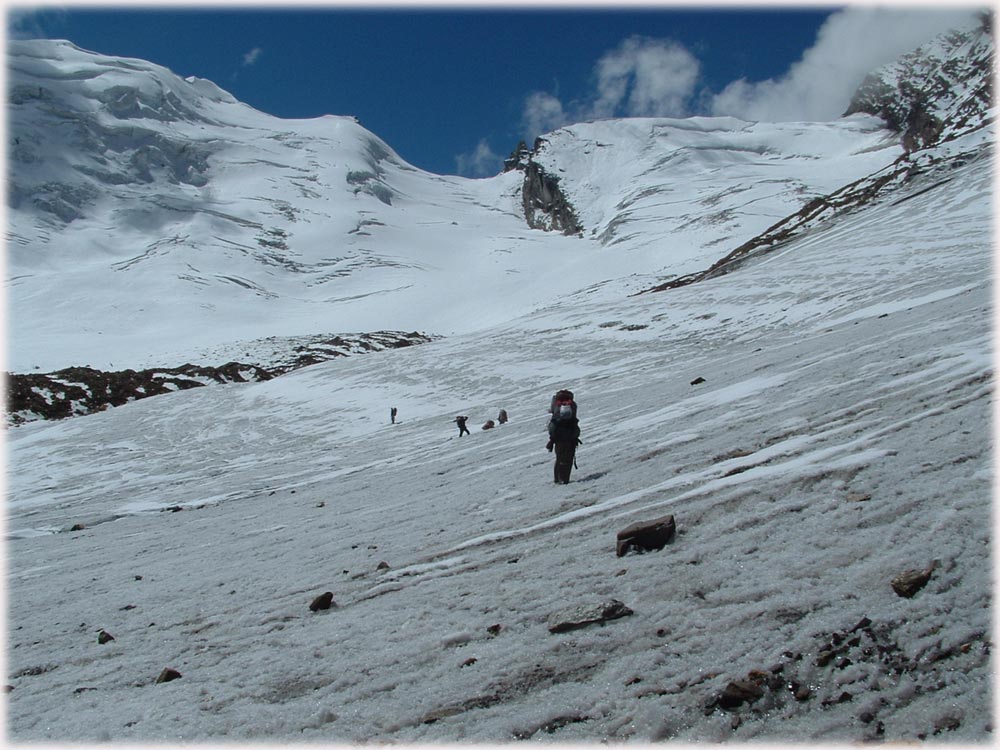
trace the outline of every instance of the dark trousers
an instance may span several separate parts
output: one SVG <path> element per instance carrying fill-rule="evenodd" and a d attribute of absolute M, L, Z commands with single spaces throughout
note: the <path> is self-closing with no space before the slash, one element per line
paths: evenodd
<path fill-rule="evenodd" d="M 557 442 L 554 445 L 555 456 L 554 473 L 554 479 L 555 483 L 568 484 L 573 466 L 576 448 L 576 441 Z"/>

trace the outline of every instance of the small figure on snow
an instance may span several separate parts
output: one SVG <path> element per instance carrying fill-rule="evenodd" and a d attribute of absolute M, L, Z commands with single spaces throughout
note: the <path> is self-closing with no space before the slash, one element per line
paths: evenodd
<path fill-rule="evenodd" d="M 500 425 L 504 424 L 508 421 L 508 417 L 507 413 L 505 409 L 500 409 L 499 414 L 497 420 Z"/>
<path fill-rule="evenodd" d="M 551 416 L 548 426 L 549 440 L 545 448 L 552 453 L 555 448 L 554 481 L 558 484 L 568 484 L 571 472 L 575 464 L 575 454 L 577 446 L 582 443 L 579 439 L 580 431 L 577 416 L 577 408 L 572 391 L 563 389 L 557 392 L 551 402 L 549 411 Z"/>
<path fill-rule="evenodd" d="M 394 424 L 396 423 L 396 418 L 398 411 L 396 407 L 391 407 L 390 412 L 391 423 Z"/>
<path fill-rule="evenodd" d="M 457 416 L 454 421 L 455 421 L 459 428 L 459 435 L 460 437 L 466 434 L 471 434 L 466 425 L 468 418 L 467 416 Z"/>

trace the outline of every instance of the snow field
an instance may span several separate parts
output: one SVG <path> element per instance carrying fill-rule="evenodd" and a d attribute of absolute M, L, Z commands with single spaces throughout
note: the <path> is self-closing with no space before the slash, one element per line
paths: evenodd
<path fill-rule="evenodd" d="M 327 362 L 263 383 L 188 390 L 67 422 L 25 425 L 9 434 L 9 623 L 9 734 L 14 740 L 143 741 L 505 742 L 518 737 L 556 741 L 860 741 L 874 730 L 861 714 L 874 712 L 889 739 L 914 740 L 951 716 L 959 725 L 938 739 L 978 742 L 989 736 L 991 401 L 989 170 L 970 163 L 941 188 L 851 214 L 730 275 L 673 291 L 624 299 L 599 288 L 492 328 L 414 347 Z M 727 682 L 784 661 L 789 674 L 813 690 L 809 701 L 773 700 L 733 729 L 732 714 L 702 708 Z M 553 486 L 544 428 L 550 394 L 564 385 L 578 394 L 583 442 L 570 486 Z M 816 665 L 820 648 L 867 616 L 915 667 L 897 674 L 874 658 L 835 669 Z M 678 538 L 661 552 L 615 558 L 615 533 L 627 524 L 669 513 L 677 517 Z M 558 609 L 615 597 L 634 610 L 633 616 L 557 635 L 547 632 L 547 617 Z M 888 584 L 893 575 L 939 562 L 927 587 L 912 599 L 897 598 Z M 338 607 L 313 614 L 307 604 L 328 589 Z M 502 407 L 512 420 L 492 431 L 478 429 Z M 471 435 L 459 439 L 452 418 L 468 413 Z M 169 665 L 184 675 L 171 683 L 152 682 Z M 388 425 L 388 407 L 398 406 L 400 424 Z M 117 639 L 99 646 L 100 627 Z"/>

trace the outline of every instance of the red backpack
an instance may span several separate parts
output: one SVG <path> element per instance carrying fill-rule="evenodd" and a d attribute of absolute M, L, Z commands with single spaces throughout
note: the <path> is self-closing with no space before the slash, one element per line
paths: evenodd
<path fill-rule="evenodd" d="M 571 419 L 575 419 L 577 412 L 577 406 L 574 400 L 574 394 L 568 390 L 564 389 L 557 392 L 553 398 L 550 409 L 553 421 L 559 421 Z"/>

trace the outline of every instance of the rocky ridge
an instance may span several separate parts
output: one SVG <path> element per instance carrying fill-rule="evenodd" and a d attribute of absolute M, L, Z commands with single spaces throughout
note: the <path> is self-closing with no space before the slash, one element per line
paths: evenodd
<path fill-rule="evenodd" d="M 23 374 L 6 373 L 6 413 L 8 426 L 41 420 L 54 420 L 90 414 L 141 399 L 207 385 L 269 380 L 296 369 L 338 357 L 426 343 L 432 338 L 422 333 L 383 332 L 343 336 L 312 336 L 299 339 L 279 339 L 273 337 L 257 342 L 244 342 L 245 355 L 257 359 L 252 363 L 230 361 L 221 365 L 197 365 L 188 363 L 178 367 L 167 367 L 138 370 L 104 371 L 85 366 L 65 368 L 56 372 Z"/>
<path fill-rule="evenodd" d="M 746 262 L 782 247 L 790 238 L 859 206 L 896 196 L 900 201 L 948 182 L 954 169 L 972 161 L 987 160 L 993 143 L 988 139 L 967 144 L 955 142 L 992 124 L 993 84 L 995 53 L 991 14 L 984 14 L 981 25 L 973 30 L 948 32 L 927 48 L 921 48 L 866 77 L 844 116 L 861 112 L 883 118 L 891 129 L 900 133 L 906 152 L 886 169 L 856 181 L 828 195 L 810 200 L 801 210 L 777 222 L 761 234 L 738 247 L 703 271 L 675 278 L 639 293 L 666 291 L 731 272 Z M 896 192 L 903 187 L 912 188 L 906 196 Z"/>

